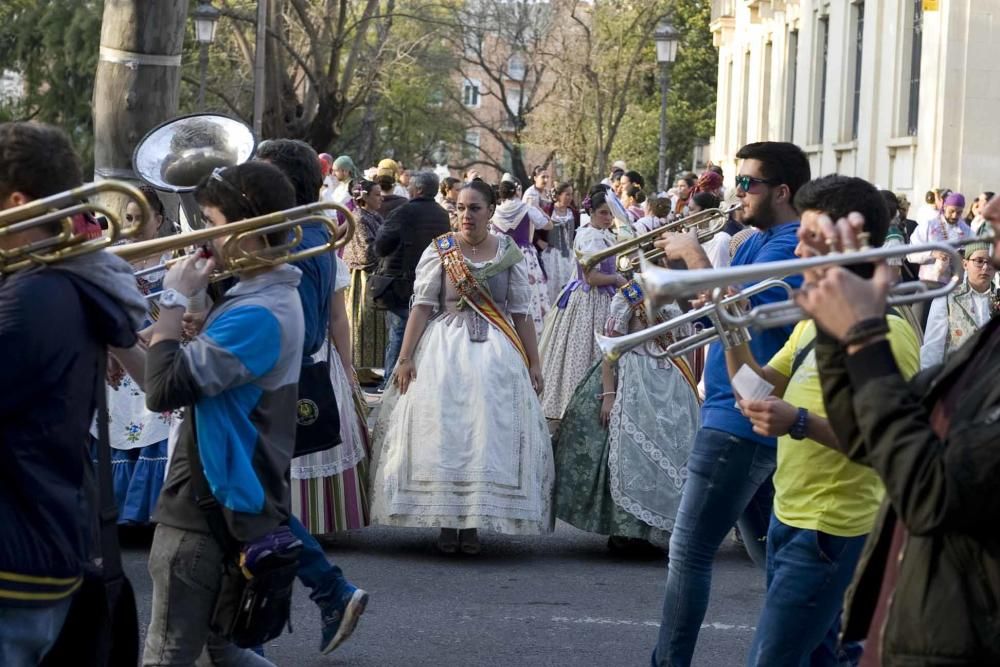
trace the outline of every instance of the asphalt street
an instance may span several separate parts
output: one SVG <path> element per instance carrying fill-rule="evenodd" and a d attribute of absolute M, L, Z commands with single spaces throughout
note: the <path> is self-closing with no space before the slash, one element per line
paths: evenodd
<path fill-rule="evenodd" d="M 329 656 L 319 655 L 319 614 L 302 587 L 297 589 L 293 612 L 294 634 L 285 634 L 266 647 L 266 655 L 279 665 L 312 666 L 356 665 L 361 666 L 431 665 L 450 666 L 647 666 L 659 623 L 665 577 L 665 558 L 624 558 L 609 553 L 605 538 L 585 533 L 561 523 L 553 535 L 534 537 L 482 535 L 483 553 L 477 557 L 445 556 L 436 553 L 434 530 L 374 528 L 346 533 L 324 543 L 329 557 L 343 568 L 348 578 L 371 593 L 370 604 L 353 637 Z M 712 601 L 700 636 L 695 665 L 718 667 L 743 665 L 763 596 L 763 573 L 756 570 L 740 547 L 727 539 L 715 563 Z M 125 567 L 136 588 L 143 630 L 148 619 L 151 585 L 146 569 L 147 549 L 140 543 L 126 547 Z"/>

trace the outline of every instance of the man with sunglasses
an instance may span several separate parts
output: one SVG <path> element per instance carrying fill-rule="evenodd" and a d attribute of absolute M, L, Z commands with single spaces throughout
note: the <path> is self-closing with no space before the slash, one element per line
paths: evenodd
<path fill-rule="evenodd" d="M 776 464 L 776 439 L 759 435 L 737 407 L 722 346 L 718 342 L 708 349 L 705 370 L 705 396 L 701 416 L 702 423 L 688 462 L 688 474 L 670 543 L 667 585 L 658 643 L 652 658 L 652 665 L 690 665 L 708 603 L 713 558 L 726 535 L 737 519 L 749 553 L 760 566 L 764 564 L 764 545 L 771 513 L 769 493 L 765 491 L 762 499 L 754 499 L 763 486 L 767 490 Z M 742 161 L 736 183 L 745 223 L 760 230 L 741 245 L 732 260 L 734 266 L 794 259 L 799 216 L 792 201 L 799 188 L 811 179 L 807 156 L 794 144 L 783 142 L 761 142 L 745 145 L 736 155 Z M 667 261 L 682 262 L 690 269 L 711 268 L 711 264 L 694 233 L 678 234 L 668 233 L 654 245 L 664 249 Z M 791 331 L 791 326 L 754 332 L 749 348 L 757 363 L 765 363 L 780 350 Z M 775 289 L 750 297 L 754 306 L 787 298 L 785 292 Z M 791 278 L 788 282 L 795 287 L 800 280 Z"/>

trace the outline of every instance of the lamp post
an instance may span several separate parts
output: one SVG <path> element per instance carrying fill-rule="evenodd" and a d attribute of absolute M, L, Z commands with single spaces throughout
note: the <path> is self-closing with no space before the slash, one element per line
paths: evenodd
<path fill-rule="evenodd" d="M 653 37 L 656 44 L 657 61 L 660 66 L 661 100 L 659 142 L 658 187 L 662 191 L 667 189 L 666 176 L 667 100 L 670 66 L 676 58 L 680 35 L 666 17 L 659 22 L 655 30 Z"/>
<path fill-rule="evenodd" d="M 214 42 L 216 29 L 220 14 L 219 10 L 213 7 L 208 0 L 202 0 L 192 13 L 195 29 L 196 39 L 200 46 L 199 64 L 200 68 L 200 78 L 197 105 L 199 109 L 203 109 L 205 102 L 205 92 L 207 75 L 208 55 L 208 47 Z"/>

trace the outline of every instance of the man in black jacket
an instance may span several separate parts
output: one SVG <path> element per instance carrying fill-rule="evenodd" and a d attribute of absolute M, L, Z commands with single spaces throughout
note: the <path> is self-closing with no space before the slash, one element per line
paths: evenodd
<path fill-rule="evenodd" d="M 375 243 L 375 251 L 382 260 L 379 270 L 380 275 L 393 278 L 391 285 L 384 294 L 383 299 L 389 307 L 386 317 L 389 328 L 389 340 L 385 351 L 384 378 L 380 389 L 384 389 L 394 369 L 399 353 L 409 313 L 409 306 L 413 291 L 416 267 L 421 255 L 434 238 L 450 231 L 448 212 L 434 200 L 439 184 L 438 177 L 431 171 L 422 171 L 413 175 L 411 181 L 412 199 L 393 212 L 379 230 Z"/>
<path fill-rule="evenodd" d="M 97 375 L 108 346 L 132 346 L 147 307 L 128 264 L 106 252 L 96 252 L 46 266 L 21 270 L 0 278 L 0 387 L 0 665 L 36 665 L 51 648 L 65 620 L 73 595 L 80 586 L 84 562 L 90 559 L 91 524 L 97 516 L 87 445 L 99 387 L 103 391 L 104 377 Z M 9 209 L 81 185 L 80 165 L 65 134 L 55 128 L 33 123 L 0 123 L 0 209 Z M 14 250 L 31 242 L 53 237 L 53 230 L 36 225 L 29 229 L 0 236 L 0 250 Z"/>
<path fill-rule="evenodd" d="M 847 595 L 843 640 L 868 639 L 861 665 L 1000 665 L 1000 544 L 995 527 L 1000 523 L 1000 384 L 995 380 L 1000 366 L 1000 317 L 996 316 L 971 340 L 941 365 L 923 371 L 908 382 L 901 377 L 886 339 L 886 296 L 892 282 L 889 266 L 879 265 L 872 280 L 864 280 L 843 268 L 809 272 L 797 301 L 820 327 L 815 348 L 827 413 L 837 433 L 838 451 L 874 469 L 885 484 L 886 498 Z M 861 217 L 854 212 L 846 219 L 799 231 L 803 241 L 821 254 L 827 246 L 837 251 L 857 248 Z M 995 234 L 1000 232 L 1000 201 L 994 199 L 982 213 Z M 994 240 L 993 258 L 996 263 L 998 242 Z"/>

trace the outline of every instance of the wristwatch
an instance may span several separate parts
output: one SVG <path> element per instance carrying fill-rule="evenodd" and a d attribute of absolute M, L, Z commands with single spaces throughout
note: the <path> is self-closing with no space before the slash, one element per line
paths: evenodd
<path fill-rule="evenodd" d="M 173 288 L 168 288 L 161 293 L 159 303 L 160 308 L 181 308 L 186 309 L 190 299 Z"/>
<path fill-rule="evenodd" d="M 789 437 L 796 440 L 801 440 L 805 439 L 806 435 L 808 416 L 808 409 L 799 406 L 797 416 L 788 433 Z"/>

